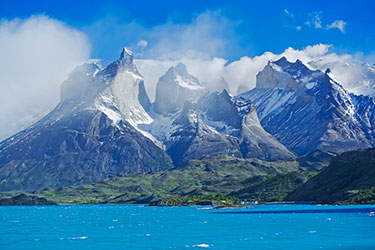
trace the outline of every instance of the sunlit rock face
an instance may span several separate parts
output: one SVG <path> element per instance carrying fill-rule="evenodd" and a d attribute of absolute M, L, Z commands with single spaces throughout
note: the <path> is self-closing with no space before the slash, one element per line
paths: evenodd
<path fill-rule="evenodd" d="M 170 114 L 182 109 L 185 102 L 189 102 L 193 103 L 197 102 L 197 100 L 208 92 L 200 83 L 198 79 L 188 73 L 186 69 L 186 66 L 179 62 L 175 67 L 171 67 L 159 80 L 157 84 L 155 101 L 154 105 L 154 109 L 156 113 L 161 114 Z"/>
<path fill-rule="evenodd" d="M 136 69 L 131 52 L 124 48 L 120 58 L 104 69 L 95 64 L 85 64 L 75 69 L 61 87 L 61 101 L 55 109 L 31 127 L 0 143 L 0 191 L 13 190 L 34 191 L 46 188 L 55 188 L 84 183 L 89 183 L 129 173 L 155 172 L 173 167 L 171 159 L 163 149 L 161 144 L 151 135 L 138 129 L 139 124 L 152 122 L 143 105 L 151 105 L 144 90 L 143 79 Z"/>
<path fill-rule="evenodd" d="M 335 81 L 329 70 L 325 72 L 317 70 L 311 70 L 298 60 L 294 63 L 288 62 L 284 57 L 275 62 L 270 62 L 257 76 L 257 84 L 255 89 L 241 95 L 245 99 L 252 101 L 256 107 L 261 124 L 265 129 L 287 147 L 298 154 L 303 155 L 319 150 L 339 153 L 354 149 L 371 147 L 375 145 L 374 126 L 375 118 L 374 114 L 375 108 L 373 98 L 351 94 Z"/>

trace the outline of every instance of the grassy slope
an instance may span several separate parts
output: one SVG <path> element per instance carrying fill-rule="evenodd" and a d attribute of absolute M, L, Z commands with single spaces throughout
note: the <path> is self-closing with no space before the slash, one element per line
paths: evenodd
<path fill-rule="evenodd" d="M 302 168 L 308 170 L 313 171 L 320 170 L 328 166 L 329 165 L 331 161 L 337 154 L 329 152 L 325 152 L 318 150 L 315 151 L 305 156 L 298 158 L 297 160 Z"/>
<path fill-rule="evenodd" d="M 250 184 L 259 184 L 259 188 L 254 188 L 252 192 L 258 192 L 266 186 L 260 184 L 265 181 L 272 183 L 272 179 L 277 176 L 293 172 L 300 172 L 299 164 L 296 162 L 275 162 L 277 163 L 266 162 L 254 159 L 242 159 L 225 156 L 212 156 L 199 160 L 193 160 L 177 169 L 150 174 L 125 175 L 126 176 L 109 179 L 98 183 L 77 186 L 73 186 L 56 190 L 46 190 L 39 194 L 39 196 L 61 203 L 148 203 L 161 200 L 170 199 L 170 197 L 181 197 L 206 196 L 219 194 L 225 196 L 235 194 L 236 191 L 243 190 Z M 276 184 L 275 190 L 279 193 L 271 197 L 279 200 L 288 193 L 283 190 L 280 194 Z M 288 186 L 288 192 L 296 188 L 295 183 Z M 281 182 L 277 177 L 275 183 Z"/>
<path fill-rule="evenodd" d="M 288 194 L 294 190 L 299 186 L 304 183 L 315 174 L 315 172 L 299 171 L 291 172 L 283 175 L 254 177 L 250 179 L 245 186 L 245 188 L 231 193 L 231 195 L 237 197 L 241 199 L 245 199 L 265 201 L 282 201 Z M 257 178 L 262 178 L 264 181 L 258 181 L 250 180 Z"/>
<path fill-rule="evenodd" d="M 343 153 L 343 154 L 333 159 L 330 165 L 314 177 L 291 193 L 286 198 L 286 200 L 301 201 L 314 201 L 326 203 L 375 203 L 375 149 L 367 149 L 365 150 L 360 150 Z"/>

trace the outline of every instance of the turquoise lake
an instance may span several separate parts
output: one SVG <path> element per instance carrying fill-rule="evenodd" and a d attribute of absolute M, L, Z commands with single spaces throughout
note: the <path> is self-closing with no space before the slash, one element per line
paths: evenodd
<path fill-rule="evenodd" d="M 329 206 L 307 205 L 259 205 L 246 209 L 207 209 L 203 207 L 147 207 L 140 205 L 63 205 L 59 206 L 38 206 L 0 207 L 0 249 L 190 249 L 333 249 L 375 249 L 375 206 Z"/>

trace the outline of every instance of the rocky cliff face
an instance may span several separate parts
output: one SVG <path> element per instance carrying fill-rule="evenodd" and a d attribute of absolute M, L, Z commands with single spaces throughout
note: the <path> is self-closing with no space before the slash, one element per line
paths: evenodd
<path fill-rule="evenodd" d="M 0 191 L 17 190 L 31 191 L 97 181 L 127 173 L 153 172 L 173 167 L 171 159 L 155 142 L 153 137 L 138 129 L 136 125 L 150 122 L 150 118 L 141 103 L 150 102 L 144 97 L 143 79 L 137 71 L 130 51 L 124 49 L 120 58 L 103 70 L 96 65 L 84 65 L 76 69 L 62 86 L 61 102 L 52 112 L 31 127 L 0 143 Z"/>
<path fill-rule="evenodd" d="M 265 131 L 259 121 L 255 106 L 249 101 L 240 97 L 231 97 L 225 90 L 221 93 L 212 93 L 204 97 L 199 101 L 198 106 L 205 123 L 211 126 L 221 133 L 229 135 L 237 139 L 240 145 L 240 150 L 244 157 L 249 158 L 256 158 L 273 161 L 278 160 L 290 160 L 295 158 L 294 154 L 281 144 L 275 138 Z"/>
<path fill-rule="evenodd" d="M 208 155 L 227 155 L 239 157 L 243 157 L 240 151 L 239 142 L 234 137 L 217 132 L 215 129 L 205 124 L 197 110 L 186 105 L 185 107 L 177 116 L 173 121 L 169 138 L 166 142 L 168 154 L 171 156 L 175 164 L 178 165 L 191 159 L 199 159 Z"/>
<path fill-rule="evenodd" d="M 184 64 L 180 63 L 173 67 L 169 68 L 165 75 L 160 78 L 157 84 L 155 100 L 154 109 L 156 113 L 166 115 L 174 113 L 182 109 L 185 102 L 193 103 L 208 92 L 204 87 L 200 84 L 198 79 L 188 73 Z"/>
<path fill-rule="evenodd" d="M 299 61 L 292 63 L 283 58 L 275 62 L 270 62 L 257 76 L 257 85 L 255 89 L 241 95 L 244 98 L 252 101 L 256 107 L 261 123 L 265 129 L 287 147 L 300 155 L 304 155 L 318 150 L 336 152 L 342 152 L 355 149 L 369 147 L 375 144 L 374 129 L 374 103 L 373 99 L 348 93 L 341 85 L 332 79 L 330 72 L 312 71 Z"/>
<path fill-rule="evenodd" d="M 199 82 L 195 81 L 188 86 L 197 86 L 193 88 L 188 88 L 190 92 L 184 92 L 184 94 L 179 96 L 178 105 L 166 105 L 166 99 L 157 98 L 150 113 L 153 120 L 152 123 L 140 126 L 140 128 L 151 134 L 158 140 L 163 142 L 169 155 L 173 158 L 175 166 L 191 159 L 199 159 L 208 155 L 217 155 L 219 154 L 240 157 L 252 157 L 274 161 L 279 160 L 290 160 L 295 158 L 295 155 L 268 133 L 264 130 L 258 120 L 255 108 L 250 102 L 242 98 L 237 98 L 230 96 L 226 90 L 220 92 L 209 92 L 201 86 L 197 87 Z M 157 87 L 157 93 L 163 93 L 163 95 L 175 97 L 175 94 L 171 94 L 164 86 L 165 83 L 164 78 L 175 79 L 176 68 L 170 68 L 165 76 L 161 77 Z M 182 64 L 178 64 L 177 71 L 190 79 L 196 79 L 186 72 L 186 68 Z M 159 112 L 162 105 L 173 108 Z M 181 88 L 174 80 L 167 83 Z"/>

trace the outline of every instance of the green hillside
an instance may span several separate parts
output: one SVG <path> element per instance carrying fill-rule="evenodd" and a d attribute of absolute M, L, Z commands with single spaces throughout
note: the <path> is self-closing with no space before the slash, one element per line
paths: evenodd
<path fill-rule="evenodd" d="M 277 200 L 282 200 L 286 194 L 308 179 L 308 175 L 301 172 L 299 165 L 296 161 L 286 162 L 266 162 L 254 159 L 242 159 L 226 156 L 211 156 L 200 160 L 193 160 L 176 169 L 150 174 L 127 175 L 91 184 L 75 186 L 54 190 L 45 190 L 37 195 L 52 201 L 65 204 L 74 203 L 149 203 L 161 201 L 165 201 L 184 202 L 188 200 L 196 200 L 219 199 L 236 196 L 250 198 L 256 198 L 262 201 Z M 261 196 L 255 195 L 266 190 L 268 195 Z"/>
<path fill-rule="evenodd" d="M 285 198 L 286 201 L 313 201 L 325 203 L 353 203 L 357 204 L 366 203 L 375 203 L 375 149 L 366 149 L 364 150 L 358 150 L 344 153 L 334 158 L 329 166 L 321 171 L 321 172 L 299 187 Z"/>

